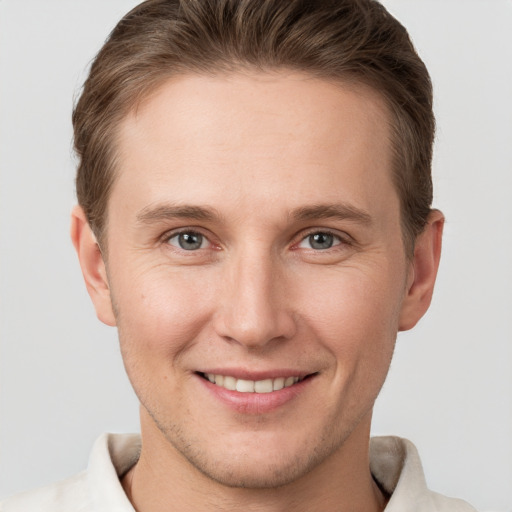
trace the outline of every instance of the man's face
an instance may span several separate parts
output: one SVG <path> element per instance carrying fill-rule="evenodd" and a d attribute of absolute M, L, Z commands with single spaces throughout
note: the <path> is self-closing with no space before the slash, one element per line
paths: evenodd
<path fill-rule="evenodd" d="M 119 172 L 108 207 L 108 278 L 125 366 L 141 403 L 143 435 L 156 440 L 177 459 L 228 485 L 269 486 L 287 483 L 342 453 L 352 437 L 368 435 L 372 407 L 390 365 L 409 273 L 400 226 L 399 201 L 391 180 L 391 154 L 386 110 L 378 96 L 367 89 L 335 85 L 303 75 L 283 73 L 186 76 L 167 82 L 122 123 L 118 140 Z"/>

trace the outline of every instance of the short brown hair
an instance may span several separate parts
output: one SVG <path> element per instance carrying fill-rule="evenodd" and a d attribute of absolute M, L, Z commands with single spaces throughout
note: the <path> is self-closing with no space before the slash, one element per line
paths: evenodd
<path fill-rule="evenodd" d="M 117 25 L 96 57 L 73 113 L 74 139 L 79 162 L 76 181 L 77 197 L 98 240 L 102 240 L 106 224 L 106 210 L 109 194 L 116 175 L 116 137 L 118 124 L 147 94 L 169 77 L 182 73 L 213 73 L 248 68 L 268 70 L 283 68 L 302 71 L 321 78 L 369 86 L 383 96 L 390 111 L 394 157 L 393 178 L 400 200 L 402 227 L 405 245 L 410 255 L 415 239 L 425 226 L 432 202 L 431 162 L 435 123 L 432 107 L 432 86 L 427 69 L 417 54 L 404 27 L 375 0 L 148 0 L 130 11 Z"/>

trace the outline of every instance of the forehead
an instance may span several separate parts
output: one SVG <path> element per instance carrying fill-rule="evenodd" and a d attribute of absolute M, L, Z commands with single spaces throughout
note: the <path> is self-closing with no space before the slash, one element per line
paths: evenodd
<path fill-rule="evenodd" d="M 193 194 L 194 202 L 224 202 L 230 193 L 234 199 L 254 202 L 262 205 L 276 201 L 291 208 L 304 206 L 301 202 L 318 202 L 317 191 L 329 202 L 358 198 L 361 208 L 375 202 L 375 198 L 389 192 L 391 181 L 391 163 L 388 114 L 384 101 L 377 93 L 366 87 L 328 82 L 304 74 L 280 71 L 265 73 L 241 73 L 214 76 L 194 75 L 179 76 L 169 80 L 158 88 L 124 119 L 120 126 L 118 139 L 119 167 L 112 200 L 117 196 L 132 196 L 134 202 L 144 207 L 143 203 L 161 201 L 171 194 L 173 200 L 190 203 Z"/>

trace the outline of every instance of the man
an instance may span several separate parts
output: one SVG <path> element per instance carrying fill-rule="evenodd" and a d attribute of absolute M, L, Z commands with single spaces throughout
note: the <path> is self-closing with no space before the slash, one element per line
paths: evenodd
<path fill-rule="evenodd" d="M 434 124 L 430 80 L 403 27 L 375 1 L 163 0 L 145 2 L 122 19 L 95 60 L 74 114 L 75 144 L 80 161 L 77 176 L 78 207 L 73 211 L 71 232 L 88 289 L 100 321 L 117 327 L 125 366 L 141 405 L 141 436 L 103 436 L 94 447 L 88 472 L 63 483 L 6 501 L 2 510 L 111 510 L 149 512 L 168 510 L 330 511 L 473 510 L 469 505 L 428 491 L 416 451 L 410 442 L 396 438 L 369 439 L 373 404 L 387 374 L 398 330 L 411 329 L 429 307 L 440 256 L 443 215 L 431 209 L 432 193 L 430 170 Z"/>

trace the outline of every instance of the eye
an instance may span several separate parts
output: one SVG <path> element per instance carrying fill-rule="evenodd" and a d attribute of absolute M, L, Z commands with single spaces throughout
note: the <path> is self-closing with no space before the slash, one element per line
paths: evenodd
<path fill-rule="evenodd" d="M 208 244 L 206 237 L 199 233 L 192 231 L 183 231 L 185 232 L 178 233 L 168 238 L 167 243 L 175 247 L 188 251 L 194 251 L 200 249 L 206 248 Z"/>
<path fill-rule="evenodd" d="M 310 234 L 301 241 L 298 245 L 298 247 L 302 248 L 318 250 L 324 250 L 329 249 L 333 247 L 342 243 L 341 238 L 331 233 L 327 232 L 316 232 Z"/>

